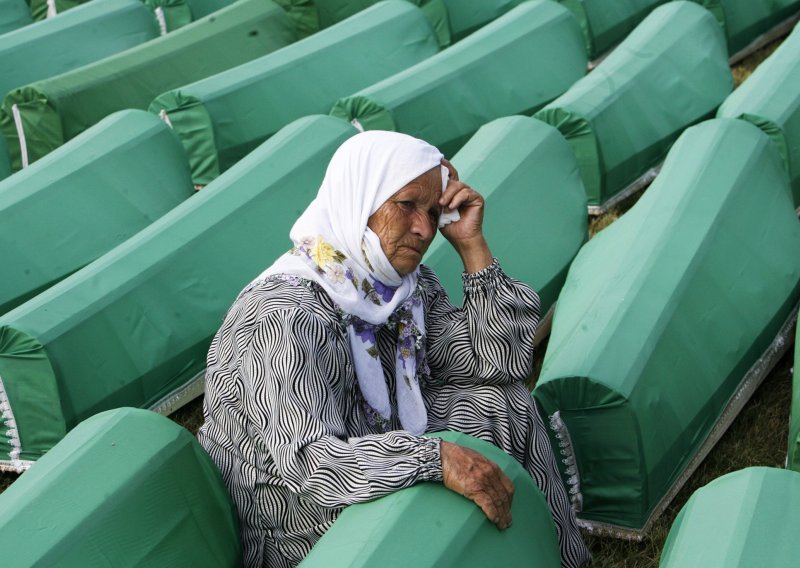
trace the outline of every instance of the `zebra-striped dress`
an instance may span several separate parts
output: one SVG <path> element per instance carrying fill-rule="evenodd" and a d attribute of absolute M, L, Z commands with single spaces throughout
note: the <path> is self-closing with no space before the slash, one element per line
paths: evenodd
<path fill-rule="evenodd" d="M 204 408 L 205 421 L 197 437 L 219 467 L 239 513 L 246 566 L 296 566 L 347 505 L 371 500 L 422 481 L 443 479 L 438 439 L 414 436 L 400 429 L 395 401 L 389 426 L 376 418 L 360 395 L 341 312 L 317 284 L 294 277 L 278 277 L 251 285 L 235 301 L 210 347 Z M 545 494 L 556 521 L 564 566 L 579 566 L 589 558 L 556 467 L 544 426 L 523 383 L 531 370 L 534 335 L 539 315 L 539 297 L 527 286 L 506 276 L 496 262 L 482 271 L 464 275 L 464 308 L 453 307 L 431 269 L 420 266 L 420 280 L 426 316 L 427 350 L 430 373 L 419 381 L 428 412 L 430 431 L 457 430 L 494 443 L 518 460 L 531 474 Z M 388 324 L 378 331 L 378 348 L 389 393 L 394 393 L 396 333 Z"/>

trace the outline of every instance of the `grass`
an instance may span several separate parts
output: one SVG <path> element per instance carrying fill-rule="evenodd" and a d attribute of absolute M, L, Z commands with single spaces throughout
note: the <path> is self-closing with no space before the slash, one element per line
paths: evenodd
<path fill-rule="evenodd" d="M 661 517 L 657 520 L 649 534 L 640 543 L 584 534 L 594 557 L 592 567 L 639 568 L 656 568 L 667 536 L 675 517 L 694 491 L 724 474 L 751 466 L 783 467 L 786 453 L 792 380 L 792 351 L 790 350 L 767 377 L 726 433 L 701 464 Z M 198 398 L 172 414 L 171 418 L 195 434 L 202 423 L 202 398 Z M 628 198 L 602 216 L 592 220 L 589 227 L 590 238 L 610 225 L 635 204 L 641 193 Z M 781 42 L 777 41 L 756 52 L 732 69 L 735 83 L 737 87 Z M 539 345 L 533 379 L 538 375 L 547 345 L 546 339 Z M 0 493 L 19 477 L 14 474 L 0 472 Z"/>

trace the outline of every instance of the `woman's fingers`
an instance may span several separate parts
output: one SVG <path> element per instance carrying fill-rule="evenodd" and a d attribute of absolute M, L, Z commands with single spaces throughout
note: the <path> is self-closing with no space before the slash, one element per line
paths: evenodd
<path fill-rule="evenodd" d="M 472 500 L 480 507 L 489 520 L 499 528 L 504 529 L 511 525 L 511 508 L 513 497 L 513 484 L 497 465 L 474 450 L 443 441 L 441 445 L 443 480 L 446 487 Z"/>
<path fill-rule="evenodd" d="M 455 181 L 459 180 L 459 176 L 456 169 L 448 159 L 442 158 L 441 163 L 444 166 L 448 169 L 449 173 L 450 180 L 454 180 Z"/>

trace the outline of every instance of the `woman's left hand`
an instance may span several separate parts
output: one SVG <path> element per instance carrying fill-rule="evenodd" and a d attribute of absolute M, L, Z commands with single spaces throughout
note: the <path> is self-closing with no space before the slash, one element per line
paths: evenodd
<path fill-rule="evenodd" d="M 482 229 L 485 203 L 481 195 L 465 183 L 460 181 L 456 170 L 448 160 L 442 158 L 442 163 L 450 172 L 450 177 L 447 186 L 438 203 L 444 208 L 451 210 L 455 209 L 459 211 L 460 219 L 447 225 L 440 229 L 443 235 L 453 246 L 462 258 L 466 272 L 475 272 L 484 268 L 492 263 L 492 258 L 485 240 Z"/>

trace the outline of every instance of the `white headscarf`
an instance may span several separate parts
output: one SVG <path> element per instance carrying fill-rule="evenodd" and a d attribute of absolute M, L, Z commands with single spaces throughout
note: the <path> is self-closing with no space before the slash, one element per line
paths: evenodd
<path fill-rule="evenodd" d="M 391 407 L 376 344 L 377 327 L 387 323 L 396 326 L 398 333 L 395 393 L 400 421 L 404 429 L 415 434 L 423 434 L 427 428 L 427 416 L 418 383 L 420 371 L 427 373 L 424 314 L 417 284 L 418 270 L 402 277 L 397 273 L 382 250 L 379 238 L 367 225 L 368 219 L 389 198 L 414 179 L 438 165 L 442 169 L 442 191 L 447 185 L 448 169 L 441 165 L 442 155 L 436 148 L 421 140 L 396 132 L 368 131 L 353 136 L 341 145 L 332 158 L 317 196 L 296 222 L 289 235 L 295 247 L 282 256 L 253 282 L 258 282 L 271 275 L 283 274 L 301 277 L 318 283 L 345 314 L 348 325 L 348 336 L 359 386 L 367 405 L 366 414 L 384 427 L 391 417 Z M 440 225 L 458 219 L 456 212 L 440 220 Z"/>

